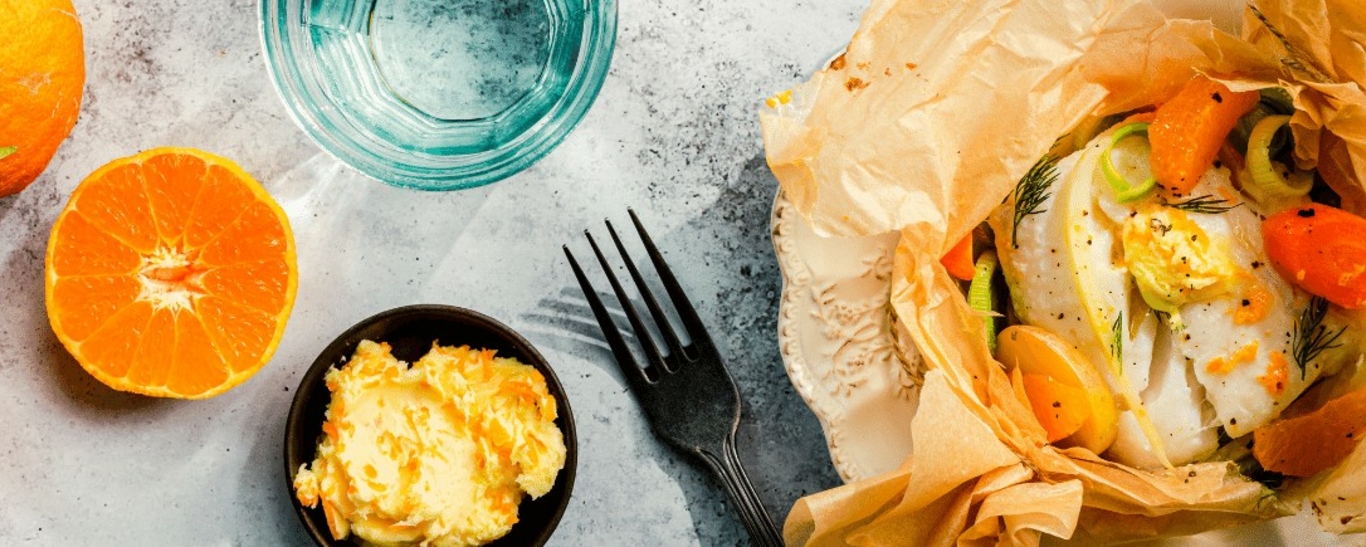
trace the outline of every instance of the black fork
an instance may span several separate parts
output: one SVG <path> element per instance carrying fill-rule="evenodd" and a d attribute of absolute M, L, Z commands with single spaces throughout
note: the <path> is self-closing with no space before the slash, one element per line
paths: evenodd
<path fill-rule="evenodd" d="M 741 414 L 741 399 L 737 388 L 700 319 L 634 211 L 629 210 L 631 219 L 690 340 L 685 347 L 671 327 L 662 309 L 644 281 L 610 222 L 607 228 L 667 348 L 667 353 L 662 353 L 626 294 L 603 253 L 589 232 L 585 233 L 648 360 L 646 367 L 638 365 L 620 331 L 566 244 L 565 253 L 630 389 L 648 417 L 655 434 L 676 448 L 697 458 L 720 479 L 756 546 L 783 546 L 781 536 L 750 482 L 737 452 L 735 438 Z"/>

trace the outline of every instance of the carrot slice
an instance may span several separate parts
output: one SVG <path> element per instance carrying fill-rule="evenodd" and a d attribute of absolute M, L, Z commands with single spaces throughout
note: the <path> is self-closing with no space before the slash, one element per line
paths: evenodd
<path fill-rule="evenodd" d="M 941 263 L 952 276 L 960 280 L 968 281 L 973 279 L 975 272 L 972 244 L 972 232 L 965 236 L 941 258 Z"/>
<path fill-rule="evenodd" d="M 1257 91 L 1233 92 L 1221 83 L 1198 76 L 1185 85 L 1178 94 L 1158 108 L 1148 133 L 1151 150 L 1150 159 L 1154 175 L 1162 186 L 1179 195 L 1187 194 L 1210 167 L 1224 140 L 1240 118 L 1255 107 L 1260 97 Z"/>
<path fill-rule="evenodd" d="M 1254 431 L 1253 455 L 1264 469 L 1297 477 L 1308 477 L 1339 464 L 1354 450 L 1366 429 L 1366 390 L 1358 390 L 1332 400 L 1313 412 L 1292 418 L 1277 421 Z"/>
<path fill-rule="evenodd" d="M 1357 309 L 1366 305 L 1366 219 L 1321 203 L 1284 210 L 1269 217 L 1264 222 L 1262 228 L 1266 250 L 1272 263 L 1287 281 L 1344 308 Z"/>

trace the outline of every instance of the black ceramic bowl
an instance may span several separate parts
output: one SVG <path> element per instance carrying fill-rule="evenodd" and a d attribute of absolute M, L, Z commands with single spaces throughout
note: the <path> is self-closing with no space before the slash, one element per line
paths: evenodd
<path fill-rule="evenodd" d="M 286 426 L 284 451 L 288 492 L 302 523 L 319 546 L 358 545 L 352 539 L 337 541 L 332 539 L 321 507 L 310 509 L 302 506 L 294 495 L 293 480 L 301 465 L 313 462 L 330 396 L 323 378 L 329 368 L 343 365 L 350 358 L 359 342 L 366 339 L 389 343 L 396 358 L 412 364 L 426 353 L 435 340 L 446 346 L 461 345 L 496 350 L 498 356 L 515 358 L 538 369 L 544 375 L 549 391 L 557 402 L 558 416 L 555 423 L 563 433 L 568 456 L 553 488 L 538 500 L 525 497 L 518 510 L 518 521 L 506 536 L 490 544 L 494 546 L 541 546 L 550 538 L 568 505 L 575 477 L 577 460 L 577 440 L 571 409 L 563 388 L 548 363 L 528 341 L 503 324 L 482 314 L 463 308 L 439 305 L 415 305 L 388 310 L 364 320 L 347 330 L 322 351 L 304 376 L 295 394 Z"/>

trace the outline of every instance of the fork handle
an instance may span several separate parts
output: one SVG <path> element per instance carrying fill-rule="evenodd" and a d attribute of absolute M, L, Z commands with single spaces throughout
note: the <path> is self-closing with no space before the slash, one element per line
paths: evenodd
<path fill-rule="evenodd" d="M 780 532 L 773 522 L 749 479 L 737 452 L 733 434 L 723 443 L 721 459 L 712 454 L 702 451 L 703 459 L 720 480 L 740 516 L 743 523 L 756 547 L 782 547 L 784 543 Z"/>

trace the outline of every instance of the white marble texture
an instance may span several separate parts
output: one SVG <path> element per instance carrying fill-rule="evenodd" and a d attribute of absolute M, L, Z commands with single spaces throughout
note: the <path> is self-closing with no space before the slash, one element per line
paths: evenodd
<path fill-rule="evenodd" d="M 769 207 L 776 185 L 763 160 L 755 109 L 762 98 L 797 82 L 843 43 L 854 29 L 865 1 L 622 0 L 619 39 L 610 75 L 594 108 L 564 144 L 530 170 L 493 186 L 457 193 L 431 194 L 395 189 L 362 177 L 320 152 L 290 120 L 270 83 L 259 48 L 257 6 L 253 0 L 75 1 L 84 26 L 88 77 L 81 119 L 47 170 L 30 189 L 0 201 L 0 492 L 0 545 L 307 545 L 289 502 L 281 451 L 285 415 L 296 384 L 319 350 L 350 324 L 384 309 L 416 302 L 468 306 L 504 320 L 542 349 L 567 387 L 578 425 L 581 453 L 574 497 L 553 545 L 734 545 L 748 542 L 715 481 L 655 439 L 614 372 L 559 248 L 565 242 L 587 252 L 578 233 L 608 217 L 624 222 L 626 206 L 634 206 L 646 221 L 726 354 L 748 405 L 741 452 L 769 509 L 780 523 L 795 498 L 837 484 L 818 425 L 789 385 L 778 356 L 774 325 L 780 280 L 768 238 Z M 194 402 L 159 400 L 112 391 L 87 375 L 64 350 L 48 327 L 43 300 L 43 257 L 50 225 L 81 178 L 109 160 L 163 145 L 198 147 L 232 158 L 263 182 L 289 212 L 299 252 L 300 288 L 290 325 L 272 362 L 247 383 L 215 399 Z"/>

